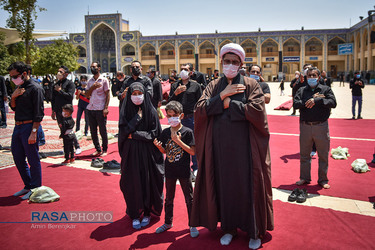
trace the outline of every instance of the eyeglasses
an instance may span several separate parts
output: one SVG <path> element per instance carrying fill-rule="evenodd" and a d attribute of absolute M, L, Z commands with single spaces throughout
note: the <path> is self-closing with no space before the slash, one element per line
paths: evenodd
<path fill-rule="evenodd" d="M 58 73 L 64 74 L 66 72 L 59 70 Z"/>
<path fill-rule="evenodd" d="M 237 66 L 238 66 L 242 63 L 236 60 L 234 61 L 227 59 L 226 59 L 222 62 L 224 62 L 224 65 L 228 65 L 231 64 Z"/>
<path fill-rule="evenodd" d="M 257 71 L 253 70 L 249 72 L 252 74 L 255 74 L 260 75 L 260 71 Z"/>

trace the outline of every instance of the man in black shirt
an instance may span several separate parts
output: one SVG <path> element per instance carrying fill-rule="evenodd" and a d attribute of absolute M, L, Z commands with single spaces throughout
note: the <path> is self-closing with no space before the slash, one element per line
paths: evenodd
<path fill-rule="evenodd" d="M 194 107 L 197 102 L 202 94 L 202 90 L 200 85 L 196 81 L 189 79 L 193 72 L 190 69 L 189 64 L 185 64 L 181 67 L 180 78 L 182 79 L 171 85 L 168 102 L 173 100 L 182 103 L 184 116 L 181 122 L 185 126 L 193 130 L 194 132 Z M 195 173 L 198 168 L 195 154 L 192 158 L 193 164 L 192 168 Z"/>
<path fill-rule="evenodd" d="M 300 185 L 311 183 L 311 149 L 314 142 L 316 145 L 319 159 L 318 184 L 326 189 L 330 188 L 327 177 L 329 152 L 330 146 L 330 140 L 328 123 L 328 119 L 330 115 L 331 109 L 336 107 L 336 99 L 330 87 L 319 84 L 320 72 L 316 67 L 310 67 L 307 71 L 307 85 L 299 89 L 296 94 L 293 104 L 295 108 L 300 110 L 300 180 L 295 184 Z"/>
<path fill-rule="evenodd" d="M 327 75 L 326 71 L 322 71 L 321 73 L 320 84 L 325 85 L 329 87 L 331 87 L 331 83 L 332 81 L 331 79 L 327 77 Z"/>
<path fill-rule="evenodd" d="M 152 83 L 153 89 L 153 96 L 151 100 L 153 105 L 155 108 L 156 109 L 161 106 L 162 96 L 162 88 L 160 80 L 159 81 L 158 77 L 155 77 L 156 71 L 154 67 L 150 67 L 148 71 L 148 76 L 150 79 Z"/>
<path fill-rule="evenodd" d="M 206 79 L 203 73 L 200 72 L 195 70 L 193 64 L 189 63 L 185 64 L 188 65 L 189 68 L 192 73 L 191 74 L 190 79 L 195 81 L 201 85 L 202 91 L 207 85 Z"/>
<path fill-rule="evenodd" d="M 142 75 L 142 66 L 140 61 L 134 60 L 131 65 L 131 70 L 132 76 L 126 79 L 121 88 L 121 89 L 118 94 L 118 99 L 119 97 L 120 101 L 124 100 L 125 96 L 126 96 L 127 90 L 130 85 L 135 82 L 141 82 L 145 88 L 146 93 L 150 94 L 151 99 L 153 95 L 153 88 L 152 83 L 149 77 Z"/>
<path fill-rule="evenodd" d="M 41 166 L 39 156 L 39 152 L 37 131 L 44 116 L 44 106 L 43 102 L 44 96 L 44 91 L 40 84 L 31 79 L 27 72 L 27 68 L 25 64 L 21 62 L 15 62 L 9 66 L 8 70 L 10 76 L 17 87 L 12 95 L 10 107 L 15 111 L 15 125 L 12 136 L 11 149 L 14 161 L 17 168 L 24 183 L 24 188 L 13 195 L 16 196 L 24 195 L 22 199 L 27 199 L 30 197 L 31 193 L 30 189 L 42 186 L 41 185 Z"/>
<path fill-rule="evenodd" d="M 363 80 L 361 79 L 361 75 L 359 71 L 357 71 L 356 73 L 355 71 L 354 77 L 350 82 L 350 89 L 352 89 L 352 119 L 355 119 L 355 110 L 356 102 L 358 102 L 358 115 L 357 119 L 362 119 L 361 115 L 362 105 L 362 87 L 363 89 L 365 85 Z"/>
<path fill-rule="evenodd" d="M 271 96 L 269 85 L 265 82 L 262 76 L 262 68 L 258 65 L 252 65 L 250 68 L 250 78 L 252 78 L 256 80 L 259 84 L 260 85 L 265 98 L 265 104 L 267 104 L 270 102 Z"/>
<path fill-rule="evenodd" d="M 8 100 L 7 93 L 7 89 L 5 83 L 5 78 L 2 76 L 0 76 L 0 107 L 1 113 L 0 128 L 6 128 L 7 126 L 6 117 L 5 102 L 9 101 Z"/>
<path fill-rule="evenodd" d="M 58 71 L 57 76 L 58 81 L 54 86 L 52 92 L 52 98 L 51 102 L 52 106 L 52 114 L 51 116 L 53 120 L 57 120 L 59 128 L 62 123 L 63 118 L 62 113 L 62 107 L 66 104 L 72 104 L 75 91 L 75 84 L 70 80 L 66 78 L 70 73 L 69 69 L 65 66 L 61 66 Z M 77 139 L 75 139 L 74 143 L 76 150 L 77 155 L 81 153 L 81 150 Z"/>

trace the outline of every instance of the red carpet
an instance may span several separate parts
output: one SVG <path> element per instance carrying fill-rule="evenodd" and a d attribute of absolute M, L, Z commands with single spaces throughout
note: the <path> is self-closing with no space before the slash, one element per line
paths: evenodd
<path fill-rule="evenodd" d="M 292 99 L 288 101 L 283 103 L 282 104 L 275 108 L 273 109 L 276 110 L 290 110 L 292 108 L 293 104 L 293 99 Z"/>
<path fill-rule="evenodd" d="M 130 219 L 125 214 L 125 203 L 118 183 L 121 176 L 69 167 L 43 164 L 43 184 L 52 188 L 61 196 L 61 200 L 55 203 L 43 204 L 30 204 L 10 195 L 22 188 L 22 183 L 15 167 L 2 170 L 1 181 L 4 188 L 0 190 L 0 222 L 31 222 L 31 211 L 112 211 L 114 222 L 109 224 L 67 224 L 76 227 L 71 229 L 48 229 L 48 223 L 45 229 L 31 228 L 36 224 L 26 223 L 0 223 L 0 228 L 2 235 L 0 242 L 2 249 L 45 249 L 49 248 L 58 249 L 145 249 L 248 249 L 248 239 L 245 233 L 240 232 L 229 247 L 220 246 L 219 240 L 222 235 L 221 231 L 210 232 L 200 227 L 200 236 L 196 239 L 192 239 L 188 234 L 186 209 L 182 193 L 178 186 L 176 193 L 174 212 L 174 227 L 168 232 L 158 235 L 154 233 L 155 229 L 163 223 L 164 212 L 160 219 L 153 217 L 150 225 L 142 230 L 132 230 Z M 373 228 L 375 218 L 311 207 L 300 206 L 275 200 L 274 204 L 275 214 L 275 230 L 269 233 L 263 241 L 263 249 L 345 249 L 349 248 L 362 249 L 372 249 L 375 236 Z"/>

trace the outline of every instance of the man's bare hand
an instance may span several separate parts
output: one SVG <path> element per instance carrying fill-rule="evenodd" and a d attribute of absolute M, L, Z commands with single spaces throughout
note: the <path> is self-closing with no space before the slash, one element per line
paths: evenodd
<path fill-rule="evenodd" d="M 61 86 L 57 84 L 54 86 L 54 90 L 58 92 L 61 91 Z"/>
<path fill-rule="evenodd" d="M 51 115 L 51 118 L 54 120 L 56 120 L 56 113 L 53 111 Z"/>
<path fill-rule="evenodd" d="M 309 99 L 305 104 L 306 109 L 307 108 L 311 108 L 315 105 L 314 98 Z"/>
<path fill-rule="evenodd" d="M 313 98 L 325 98 L 324 94 L 316 93 L 313 95 Z"/>
<path fill-rule="evenodd" d="M 103 111 L 103 116 L 106 117 L 107 117 L 107 116 L 109 112 L 108 108 L 105 108 Z"/>
<path fill-rule="evenodd" d="M 23 88 L 18 88 L 13 92 L 12 97 L 12 98 L 16 98 L 21 95 L 25 92 L 25 89 Z"/>
<path fill-rule="evenodd" d="M 125 98 L 129 87 L 127 87 L 121 95 L 121 99 L 124 99 Z"/>
<path fill-rule="evenodd" d="M 229 108 L 230 103 L 231 99 L 228 97 L 227 97 L 223 100 L 224 108 L 225 109 Z"/>
<path fill-rule="evenodd" d="M 175 95 L 179 95 L 181 93 L 186 91 L 186 85 L 181 85 L 178 87 L 177 88 L 174 93 Z"/>
<path fill-rule="evenodd" d="M 35 144 L 36 143 L 37 135 L 36 134 L 38 133 L 34 133 L 32 131 L 28 139 L 28 144 Z"/>
<path fill-rule="evenodd" d="M 221 99 L 223 100 L 227 97 L 240 93 L 243 93 L 245 91 L 246 87 L 244 85 L 240 84 L 229 84 L 231 85 L 227 85 L 226 87 L 220 94 Z"/>

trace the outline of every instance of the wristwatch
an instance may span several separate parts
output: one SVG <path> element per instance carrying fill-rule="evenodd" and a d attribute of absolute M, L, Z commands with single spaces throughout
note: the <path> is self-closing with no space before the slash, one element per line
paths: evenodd
<path fill-rule="evenodd" d="M 35 133 L 36 131 L 37 133 L 37 129 L 35 128 L 33 128 L 32 131 L 33 132 Z"/>

